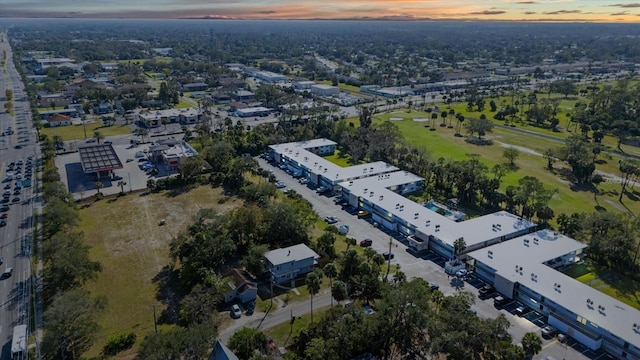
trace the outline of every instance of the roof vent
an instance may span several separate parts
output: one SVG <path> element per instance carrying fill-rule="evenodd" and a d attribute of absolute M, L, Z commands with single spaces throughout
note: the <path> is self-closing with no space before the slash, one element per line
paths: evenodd
<path fill-rule="evenodd" d="M 380 195 L 379 197 L 379 201 L 382 201 L 383 199 L 383 195 Z"/>
<path fill-rule="evenodd" d="M 489 258 L 493 258 L 493 251 L 489 250 L 488 252 L 488 256 Z"/>
<path fill-rule="evenodd" d="M 632 326 L 633 330 L 637 333 L 640 333 L 640 325 L 636 323 L 635 322 Z"/>
<path fill-rule="evenodd" d="M 593 309 L 594 302 L 589 297 L 586 302 L 587 302 L 587 304 L 588 308 Z"/>
<path fill-rule="evenodd" d="M 425 225 L 428 226 L 430 226 L 431 221 L 430 220 L 426 220 L 426 221 Z"/>
<path fill-rule="evenodd" d="M 539 243 L 539 239 L 535 237 L 533 239 L 534 244 L 538 245 Z"/>
<path fill-rule="evenodd" d="M 598 311 L 602 313 L 606 312 L 605 311 L 605 307 L 601 305 L 598 305 Z"/>

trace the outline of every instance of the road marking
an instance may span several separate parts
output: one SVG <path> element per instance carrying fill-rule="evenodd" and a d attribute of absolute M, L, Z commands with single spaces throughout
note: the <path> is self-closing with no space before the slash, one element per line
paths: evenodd
<path fill-rule="evenodd" d="M 553 339 L 555 340 L 551 341 L 547 344 L 542 347 L 543 350 L 549 347 L 558 343 L 559 343 L 557 339 Z"/>

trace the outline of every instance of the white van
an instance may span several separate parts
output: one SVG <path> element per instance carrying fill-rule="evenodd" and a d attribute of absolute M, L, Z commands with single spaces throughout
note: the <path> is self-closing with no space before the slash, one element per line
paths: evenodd
<path fill-rule="evenodd" d="M 9 268 L 6 268 L 2 275 L 2 278 L 6 278 L 11 277 L 13 272 L 13 268 L 11 267 L 7 267 Z"/>

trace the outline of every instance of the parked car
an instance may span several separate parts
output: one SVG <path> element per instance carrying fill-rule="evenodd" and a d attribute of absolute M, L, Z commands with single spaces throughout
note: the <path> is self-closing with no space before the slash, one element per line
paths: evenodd
<path fill-rule="evenodd" d="M 431 282 L 430 281 L 429 286 L 430 290 L 432 291 L 439 290 L 439 285 L 435 283 Z"/>
<path fill-rule="evenodd" d="M 329 224 L 334 224 L 338 222 L 338 219 L 336 217 L 332 216 L 326 216 L 325 218 L 324 216 L 324 221 Z"/>
<path fill-rule="evenodd" d="M 341 225 L 338 229 L 338 233 L 341 235 L 346 235 L 349 231 L 349 226 L 347 225 Z"/>
<path fill-rule="evenodd" d="M 6 268 L 1 277 L 4 279 L 4 278 L 8 278 L 12 276 L 13 270 L 13 268 L 11 267 L 7 267 L 9 268 Z"/>
<path fill-rule="evenodd" d="M 90 139 L 86 139 L 85 142 L 86 143 L 93 143 L 97 141 L 95 138 L 88 138 Z"/>
<path fill-rule="evenodd" d="M 240 309 L 239 305 L 235 304 L 234 304 L 231 309 L 231 310 L 230 314 L 232 318 L 237 319 L 241 317 L 242 313 L 241 309 Z"/>
<path fill-rule="evenodd" d="M 309 183 L 309 179 L 307 178 L 301 178 L 299 181 L 300 184 L 307 184 Z"/>
<path fill-rule="evenodd" d="M 466 276 L 468 272 L 467 271 L 466 269 L 461 269 L 457 271 L 455 275 L 458 277 L 462 277 Z"/>
<path fill-rule="evenodd" d="M 371 306 L 367 305 L 363 305 L 363 312 L 368 315 L 374 314 L 375 312 L 375 311 Z"/>
<path fill-rule="evenodd" d="M 495 288 L 492 286 L 488 284 L 484 284 L 479 290 L 479 295 L 482 296 L 487 296 L 495 292 Z"/>
<path fill-rule="evenodd" d="M 277 181 L 275 184 L 276 188 L 280 188 L 279 189 L 286 187 L 286 184 L 281 181 Z"/>
<path fill-rule="evenodd" d="M 251 302 L 248 306 L 246 311 L 245 314 L 250 316 L 251 315 L 254 313 L 255 307 L 255 302 Z"/>
<path fill-rule="evenodd" d="M 515 314 L 519 316 L 523 316 L 529 312 L 529 308 L 521 304 L 519 304 L 519 305 L 515 310 Z"/>
<path fill-rule="evenodd" d="M 545 325 L 541 330 L 541 333 L 543 337 L 548 338 L 550 338 L 556 335 L 557 334 L 557 330 L 553 327 L 549 325 Z"/>
<path fill-rule="evenodd" d="M 7 224 L 6 220 L 2 219 L 1 221 L 0 219 L 0 227 L 3 227 L 7 225 Z"/>
<path fill-rule="evenodd" d="M 385 252 L 382 254 L 385 260 L 394 259 L 395 256 L 394 255 L 392 252 Z"/>
<path fill-rule="evenodd" d="M 507 299 L 502 296 L 499 295 L 494 298 L 494 306 L 497 308 L 499 308 L 505 305 L 508 301 Z"/>
<path fill-rule="evenodd" d="M 319 195 L 320 194 L 324 193 L 329 190 L 326 187 L 322 186 L 321 186 L 317 188 L 316 191 Z"/>
<path fill-rule="evenodd" d="M 360 241 L 360 246 L 363 247 L 368 247 L 372 246 L 372 240 L 370 239 L 365 239 Z"/>
<path fill-rule="evenodd" d="M 365 217 L 369 215 L 369 212 L 365 210 L 360 210 L 357 212 L 357 216 L 360 218 L 361 218 Z"/>

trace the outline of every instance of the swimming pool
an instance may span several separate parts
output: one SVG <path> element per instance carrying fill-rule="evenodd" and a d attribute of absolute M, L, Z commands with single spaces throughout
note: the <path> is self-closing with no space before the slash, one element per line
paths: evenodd
<path fill-rule="evenodd" d="M 449 216 L 453 215 L 453 213 L 449 210 L 441 207 L 433 203 L 429 202 L 425 204 L 425 207 L 432 211 L 448 217 Z"/>

